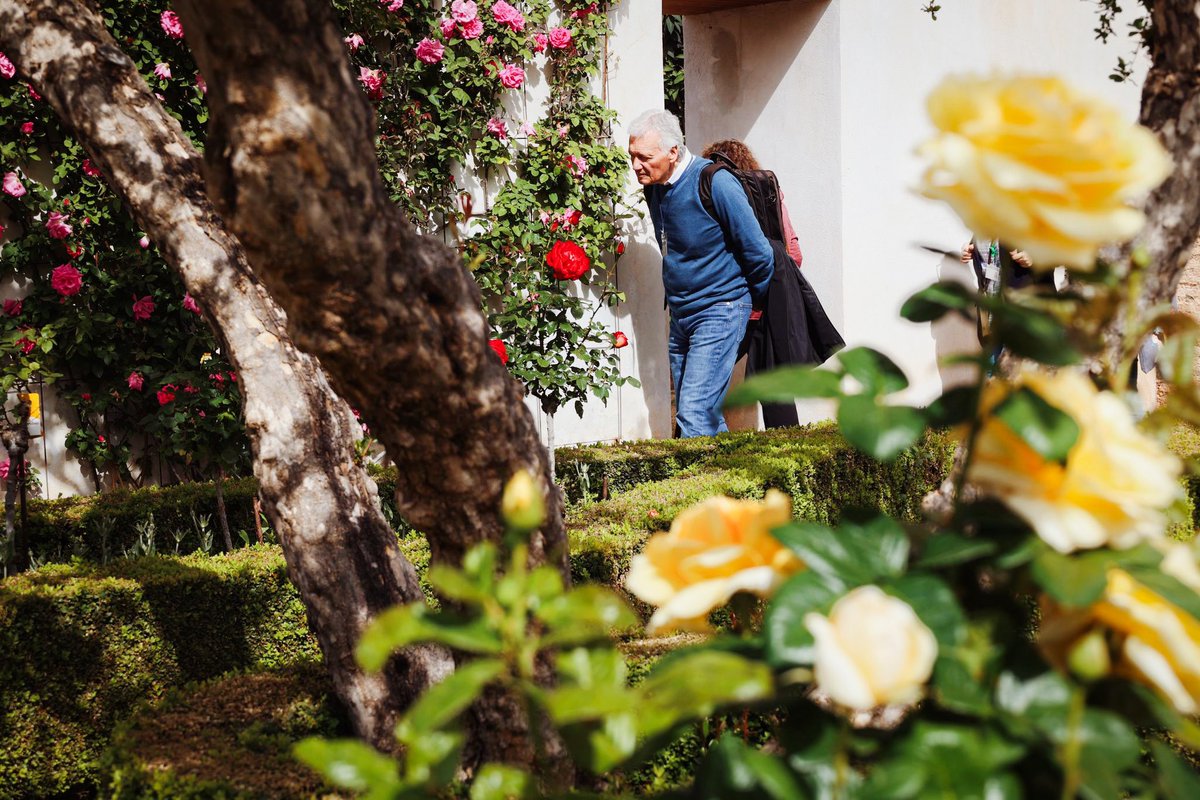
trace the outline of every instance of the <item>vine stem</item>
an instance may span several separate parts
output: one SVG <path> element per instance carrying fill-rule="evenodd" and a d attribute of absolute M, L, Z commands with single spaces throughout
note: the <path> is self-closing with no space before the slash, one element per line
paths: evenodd
<path fill-rule="evenodd" d="M 833 796 L 836 800 L 848 800 L 849 795 L 847 790 L 850 772 L 849 753 L 849 745 L 850 729 L 848 720 L 842 719 L 839 728 L 837 741 L 833 759 L 835 774 Z"/>
<path fill-rule="evenodd" d="M 1061 800 L 1073 800 L 1077 795 L 1082 779 L 1080 760 L 1083 744 L 1081 733 L 1086 703 L 1086 692 L 1084 688 L 1077 686 L 1073 690 L 1071 695 L 1067 721 L 1067 737 L 1062 749 L 1062 759 L 1064 776 Z"/>

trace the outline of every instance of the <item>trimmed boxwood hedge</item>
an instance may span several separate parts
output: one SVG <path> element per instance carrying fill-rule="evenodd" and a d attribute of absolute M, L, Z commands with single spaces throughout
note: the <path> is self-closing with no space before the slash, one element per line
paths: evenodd
<path fill-rule="evenodd" d="M 225 557 L 155 557 L 121 560 L 103 567 L 84 565 L 50 567 L 0 583 L 0 798 L 48 797 L 94 782 L 97 763 L 114 728 L 139 703 L 160 700 L 169 689 L 237 670 L 274 668 L 321 657 L 297 593 L 287 578 L 280 550 L 265 546 L 239 550 Z"/>

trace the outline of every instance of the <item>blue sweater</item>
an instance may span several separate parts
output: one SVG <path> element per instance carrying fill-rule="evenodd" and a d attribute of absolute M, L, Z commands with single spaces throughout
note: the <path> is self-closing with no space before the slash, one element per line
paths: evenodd
<path fill-rule="evenodd" d="M 673 185 L 651 184 L 644 189 L 657 239 L 663 256 L 663 280 L 669 308 L 676 318 L 684 318 L 721 302 L 758 299 L 765 295 L 774 270 L 773 251 L 752 211 L 744 191 L 737 179 L 727 171 L 716 172 L 711 195 L 718 219 L 714 219 L 703 207 L 699 194 L 699 181 L 702 169 L 712 161 L 696 156 Z"/>

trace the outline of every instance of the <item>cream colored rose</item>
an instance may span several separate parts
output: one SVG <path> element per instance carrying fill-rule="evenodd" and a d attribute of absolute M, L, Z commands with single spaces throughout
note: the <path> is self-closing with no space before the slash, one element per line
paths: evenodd
<path fill-rule="evenodd" d="M 934 635 L 907 603 L 886 594 L 876 586 L 863 586 L 850 592 L 835 603 L 828 618 L 816 613 L 805 614 L 804 623 L 815 639 L 815 680 L 817 687 L 839 705 L 855 710 L 866 710 L 885 705 L 913 703 L 920 698 L 923 686 L 931 676 L 938 649 Z"/>
<path fill-rule="evenodd" d="M 1160 184 L 1172 170 L 1169 156 L 1150 131 L 1125 119 L 1117 109 L 1078 93 L 1058 79 L 1050 77 L 985 78 L 964 76 L 947 78 L 927 99 L 927 111 L 938 132 L 918 150 L 929 163 L 919 188 L 924 195 L 947 202 L 971 230 L 1028 252 L 1036 269 L 1051 269 L 1060 264 L 1087 271 L 1094 267 L 1096 254 L 1101 245 L 1129 240 L 1143 227 L 1145 215 L 1125 204 Z"/>
<path fill-rule="evenodd" d="M 1060 553 L 1106 546 L 1126 548 L 1163 533 L 1166 522 L 1163 510 L 1181 495 L 1179 460 L 1157 442 L 1138 431 L 1125 404 L 1112 393 L 1098 391 L 1084 375 L 1066 370 L 1051 374 L 1029 371 L 1019 376 L 1012 384 L 994 380 L 985 390 L 982 406 L 986 414 L 1019 385 L 1029 388 L 1051 405 L 1071 416 L 1080 428 L 1079 437 L 1063 463 L 1045 460 L 999 418 L 987 416 L 979 435 L 967 477 L 974 486 L 998 497 L 1029 524 L 1043 540 Z"/>
<path fill-rule="evenodd" d="M 1118 669 L 1151 686 L 1181 713 L 1192 715 L 1200 713 L 1200 621 L 1139 583 L 1122 570 L 1110 570 L 1106 591 L 1102 601 L 1093 609 L 1094 616 L 1106 627 L 1124 636 Z"/>
<path fill-rule="evenodd" d="M 735 593 L 746 592 L 768 597 L 786 578 L 803 567 L 798 558 L 770 535 L 770 530 L 791 520 L 791 499 L 778 490 L 768 490 L 764 502 L 713 497 L 677 515 L 668 532 L 651 537 L 642 553 L 633 558 L 625 587 L 639 599 L 658 607 L 647 625 L 649 632 L 677 629 L 705 630 L 709 613 L 728 602 Z"/>

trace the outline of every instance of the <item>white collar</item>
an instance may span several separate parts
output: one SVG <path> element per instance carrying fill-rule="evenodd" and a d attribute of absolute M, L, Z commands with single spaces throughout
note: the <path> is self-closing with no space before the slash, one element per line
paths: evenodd
<path fill-rule="evenodd" d="M 681 146 L 681 156 L 674 169 L 671 175 L 666 182 L 668 186 L 676 183 L 694 158 L 690 152 L 686 147 Z"/>

